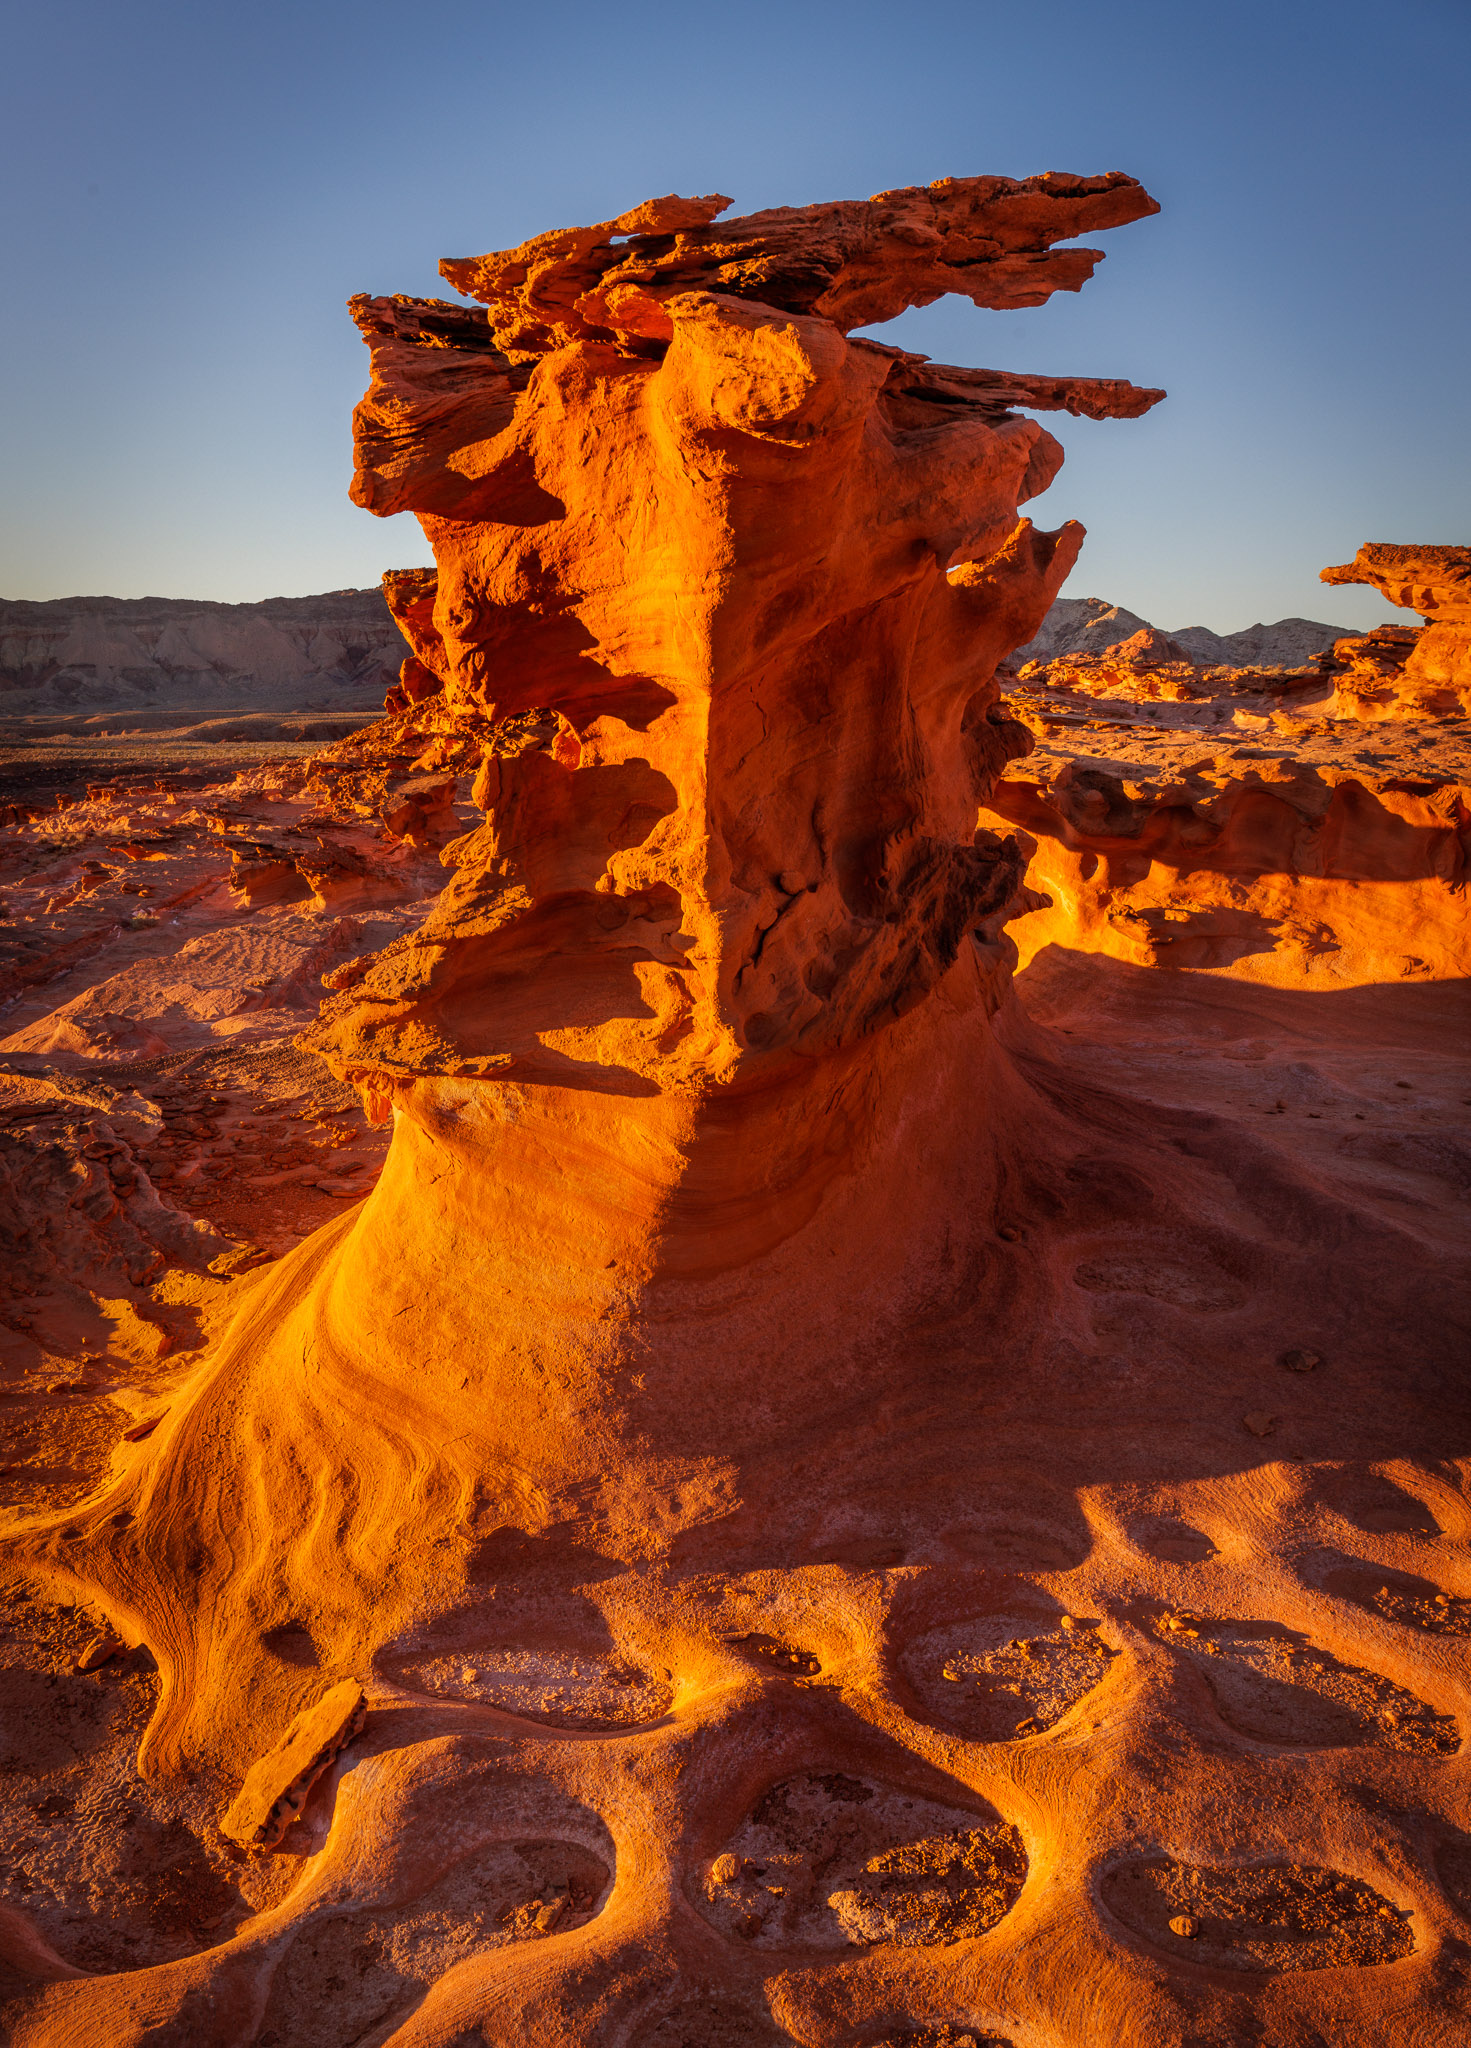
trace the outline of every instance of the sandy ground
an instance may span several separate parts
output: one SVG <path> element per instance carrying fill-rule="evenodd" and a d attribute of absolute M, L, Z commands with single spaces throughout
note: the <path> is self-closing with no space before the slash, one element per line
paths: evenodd
<path fill-rule="evenodd" d="M 1398 2039 L 1449 2048 L 1471 2035 L 1471 1811 L 1462 1743 L 1471 1706 L 1471 1565 L 1463 1274 L 1471 1157 L 1465 982 L 1444 967 L 1377 983 L 1354 968 L 1352 883 L 1314 912 L 1343 922 L 1308 985 L 1276 985 L 1274 941 L 1201 972 L 1150 963 L 1061 902 L 1038 910 L 999 1033 L 1017 1113 L 1043 1155 L 1001 1189 L 985 1286 L 948 1324 L 909 1333 L 903 1373 L 808 1421 L 810 1451 L 730 1449 L 740 1472 L 721 1510 L 691 1511 L 657 1570 L 617 1572 L 598 1533 L 481 1536 L 470 1604 L 385 1642 L 365 1672 L 369 1725 L 319 1781 L 277 1855 L 247 1856 L 217 1825 L 249 1757 L 172 1778 L 136 1763 L 161 1684 L 151 1651 L 43 1572 L 12 1570 L 4 1619 L 6 1904 L 0 1922 L 11 2039 L 325 2048 L 492 2048 L 569 2041 L 636 2047 L 1090 2048 L 1122 2039 L 1172 2048 L 1356 2048 Z M 115 1494 L 247 1295 L 333 1254 L 383 1167 L 388 1136 L 295 1040 L 331 972 L 415 926 L 442 880 L 436 845 L 471 818 L 464 780 L 410 817 L 401 787 L 428 772 L 407 740 L 393 774 L 248 765 L 211 787 L 117 789 L 11 828 L 2 875 L 13 981 L 0 1044 L 0 1132 L 13 1206 L 0 1351 L 5 1507 L 53 1519 Z M 1360 725 L 1233 695 L 1188 705 L 1095 701 L 1032 679 L 1012 691 L 1039 744 L 1010 774 L 1034 789 L 1071 764 L 1140 787 L 1219 767 L 1228 795 L 1262 768 L 1347 771 L 1369 788 L 1465 784 L 1463 721 Z M 261 1609 L 275 1719 L 337 1675 L 315 1614 Z M 99 1980 L 142 1988 L 104 2009 L 84 2002 Z"/>

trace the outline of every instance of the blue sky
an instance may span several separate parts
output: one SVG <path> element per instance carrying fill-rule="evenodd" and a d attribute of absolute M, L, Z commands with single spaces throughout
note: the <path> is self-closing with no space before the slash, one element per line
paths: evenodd
<path fill-rule="evenodd" d="M 1387 616 L 1377 594 L 1324 590 L 1316 571 L 1367 540 L 1470 540 L 1471 6 L 1462 0 L 1362 4 L 939 0 L 923 10 L 824 0 L 730 6 L 383 4 L 11 0 L 0 99 L 0 219 L 7 307 L 0 329 L 0 596 L 159 594 L 239 600 L 357 585 L 429 556 L 412 520 L 378 521 L 348 505 L 349 418 L 367 363 L 342 303 L 353 290 L 441 293 L 436 259 L 509 245 L 546 228 L 608 217 L 654 193 L 727 191 L 740 212 L 982 172 L 1130 170 L 1162 201 L 1163 215 L 1100 238 L 1109 253 L 1091 286 L 1036 311 L 986 315 L 955 299 L 903 317 L 884 337 L 959 364 L 1126 377 L 1172 394 L 1144 422 L 1056 422 L 1069 462 L 1034 513 L 1046 525 L 1079 516 L 1090 535 L 1066 595 L 1103 595 L 1166 625 L 1228 629 L 1292 613 L 1363 625 Z"/>

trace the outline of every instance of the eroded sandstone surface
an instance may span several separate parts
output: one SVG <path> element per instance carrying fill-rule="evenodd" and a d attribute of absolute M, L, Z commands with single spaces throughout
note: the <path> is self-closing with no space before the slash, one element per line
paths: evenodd
<path fill-rule="evenodd" d="M 410 652 L 380 723 L 317 754 L 204 792 L 112 790 L 13 826 L 13 887 L 30 926 L 1 1052 L 28 1234 L 5 1383 L 33 1439 L 6 1474 L 5 1800 L 15 1876 L 0 1922 L 6 2026 L 16 2043 L 290 2048 L 844 2048 L 1457 2040 L 1471 2017 L 1464 1318 L 1464 758 L 1458 711 L 1423 698 L 1373 722 L 1346 713 L 1335 669 L 1208 668 L 1152 629 L 1018 672 L 1083 540 L 1018 515 L 1061 463 L 1034 409 L 1129 420 L 1162 395 L 1109 381 L 950 368 L 850 334 L 949 290 L 1004 309 L 1083 283 L 1097 253 L 1056 245 L 1154 210 L 1130 178 L 976 179 L 721 223 L 722 199 L 669 200 L 444 269 L 479 304 L 355 299 L 373 378 L 357 417 L 357 502 L 418 512 L 438 565 L 385 580 Z M 309 1178 L 326 1151 L 349 1153 L 369 1192 Z"/>

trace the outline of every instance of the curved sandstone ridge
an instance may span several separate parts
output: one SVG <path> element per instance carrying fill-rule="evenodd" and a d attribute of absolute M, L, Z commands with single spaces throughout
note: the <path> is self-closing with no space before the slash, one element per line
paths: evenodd
<path fill-rule="evenodd" d="M 1396 1070 L 1352 988 L 1333 1043 L 1375 1120 L 1287 1128 L 1240 1114 L 1214 1069 L 1188 1103 L 1160 1096 L 1171 1042 L 1253 1040 L 1264 1078 L 1321 1056 L 1310 997 L 1068 953 L 1085 993 L 1022 1009 L 1011 982 L 1025 852 L 996 805 L 1020 803 L 1034 736 L 1002 703 L 997 665 L 1036 635 L 1083 539 L 1018 517 L 1061 460 L 1026 406 L 1130 418 L 1158 393 L 931 365 L 847 332 L 953 289 L 987 306 L 1028 305 L 1086 278 L 1094 255 L 1052 243 L 1153 210 L 1131 179 L 978 179 L 717 225 L 723 202 L 672 200 L 447 270 L 490 308 L 358 299 L 374 380 L 357 418 L 358 503 L 419 514 L 437 565 L 385 580 L 411 653 L 383 724 L 320 757 L 311 785 L 382 823 L 329 872 L 308 791 L 292 783 L 273 828 L 241 797 L 232 916 L 278 936 L 335 890 L 444 887 L 333 952 L 311 1045 L 394 1134 L 372 1192 L 283 1257 L 229 1282 L 234 1318 L 118 1443 L 95 1491 L 10 1518 L 6 1558 L 45 1598 L 158 1666 L 131 1812 L 189 1834 L 178 1868 L 209 1873 L 207 1911 L 114 1884 L 128 1845 L 84 1831 L 128 1751 L 106 1702 L 123 1660 L 66 1668 L 66 1712 L 106 1724 L 105 1746 L 50 1742 L 44 1704 L 79 1628 L 29 1622 L 0 1662 L 30 1711 L 3 1787 L 27 1889 L 0 1928 L 5 2022 L 17 2047 L 283 2048 L 871 2048 L 884 2041 L 1084 2048 L 1084 2043 L 1394 2036 L 1461 2001 L 1461 1637 L 1470 1510 L 1456 1463 L 1457 1249 L 1440 1215 L 1457 1170 L 1436 1006 L 1396 1011 Z M 1271 799 L 1262 843 L 1322 821 L 1349 862 L 1401 846 L 1441 884 L 1447 816 L 1361 813 L 1330 780 Z M 1129 843 L 1170 836 L 1142 797 L 1128 811 L 1037 781 L 1030 801 Z M 1232 840 L 1202 783 L 1176 839 Z M 103 1041 L 79 1007 L 66 1057 L 85 1064 Z M 1183 1027 L 1157 984 L 1205 983 Z"/>
<path fill-rule="evenodd" d="M 985 812 L 988 823 L 1031 835 L 1027 885 L 1046 900 L 1010 926 L 1025 964 L 1047 945 L 1060 944 L 1147 966 L 1224 969 L 1281 986 L 1355 986 L 1393 978 L 1451 980 L 1471 972 L 1465 893 L 1471 838 L 1471 781 L 1463 774 L 1395 775 L 1280 758 L 1248 763 L 1204 757 L 1167 776 L 1147 776 L 1130 761 L 1034 759 L 999 783 Z"/>

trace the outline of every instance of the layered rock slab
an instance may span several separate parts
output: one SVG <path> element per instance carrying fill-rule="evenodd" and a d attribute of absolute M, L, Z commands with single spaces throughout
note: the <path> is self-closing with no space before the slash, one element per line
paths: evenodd
<path fill-rule="evenodd" d="M 1464 732 L 1464 691 L 1453 683 L 1468 550 L 1367 547 L 1349 567 L 1324 572 L 1325 581 L 1373 581 L 1390 596 L 1420 596 L 1442 622 L 1344 637 L 1295 670 L 1204 666 L 1177 643 L 1146 628 L 1099 652 L 1065 653 L 1024 665 L 1007 698 L 1036 739 L 1035 753 L 1008 766 L 982 821 L 1024 833 L 1033 906 L 1011 926 L 1025 964 L 1051 945 L 1150 966 L 1229 973 L 1282 986 L 1328 990 L 1405 981 L 1457 982 L 1468 972 L 1465 870 L 1471 839 L 1471 765 Z M 1439 633 L 1442 649 L 1427 671 L 1422 650 Z"/>
<path fill-rule="evenodd" d="M 1370 718 L 1450 715 L 1471 713 L 1471 548 L 1446 545 L 1418 546 L 1369 542 L 1361 547 L 1352 563 L 1323 569 L 1320 580 L 1333 585 L 1369 584 L 1398 606 L 1421 613 L 1423 629 L 1385 627 L 1361 639 L 1336 642 L 1332 670 L 1341 707 L 1350 714 Z"/>

